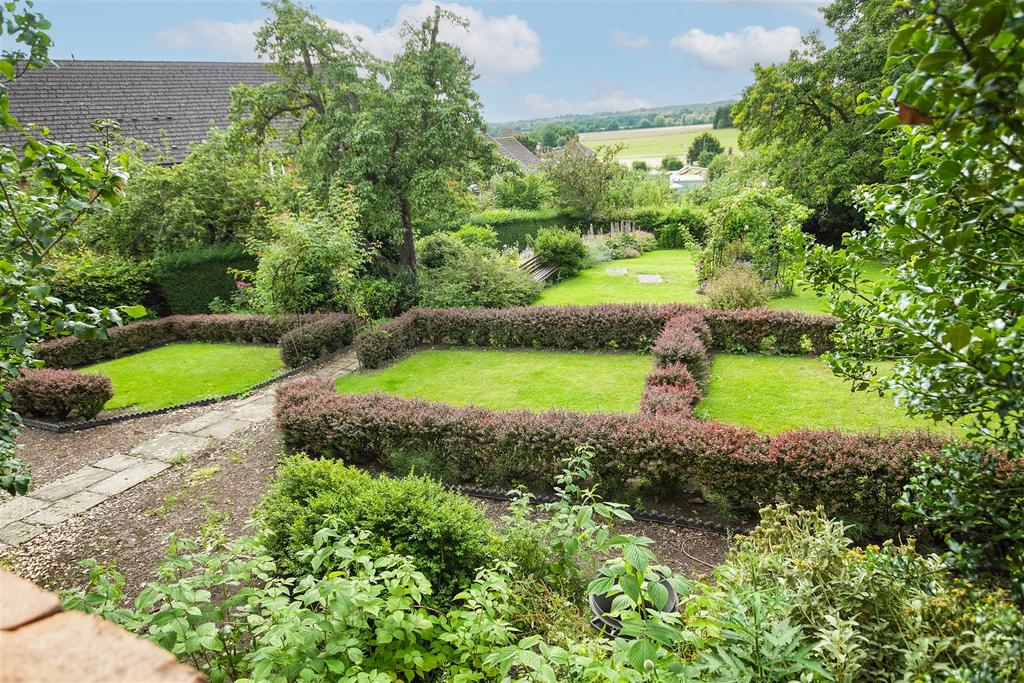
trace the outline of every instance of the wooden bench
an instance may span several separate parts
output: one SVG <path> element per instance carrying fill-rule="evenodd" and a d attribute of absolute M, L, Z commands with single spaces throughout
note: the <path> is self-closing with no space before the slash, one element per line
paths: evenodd
<path fill-rule="evenodd" d="M 535 281 L 543 282 L 553 277 L 557 272 L 557 267 L 553 266 L 543 266 L 536 254 L 524 252 L 520 258 L 519 267 L 531 275 Z"/>

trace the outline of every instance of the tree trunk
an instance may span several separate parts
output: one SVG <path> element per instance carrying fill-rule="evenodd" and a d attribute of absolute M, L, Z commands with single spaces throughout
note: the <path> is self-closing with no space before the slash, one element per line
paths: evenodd
<path fill-rule="evenodd" d="M 400 200 L 401 216 L 403 231 L 403 241 L 399 248 L 399 255 L 401 264 L 407 268 L 415 275 L 416 271 L 416 256 L 414 242 L 414 235 L 411 217 L 411 212 L 408 200 L 404 198 Z"/>

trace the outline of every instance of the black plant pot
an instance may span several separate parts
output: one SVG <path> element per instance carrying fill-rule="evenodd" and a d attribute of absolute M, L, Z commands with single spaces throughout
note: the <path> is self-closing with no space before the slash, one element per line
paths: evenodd
<path fill-rule="evenodd" d="M 617 637 L 622 627 L 620 620 L 608 615 L 615 597 L 605 594 L 592 594 L 588 597 L 590 608 L 595 616 L 590 623 L 595 630 L 609 637 Z M 660 583 L 668 591 L 668 599 L 665 606 L 664 612 L 674 612 L 678 603 L 678 595 L 666 578 Z M 650 610 L 656 609 L 649 601 L 644 604 Z"/>

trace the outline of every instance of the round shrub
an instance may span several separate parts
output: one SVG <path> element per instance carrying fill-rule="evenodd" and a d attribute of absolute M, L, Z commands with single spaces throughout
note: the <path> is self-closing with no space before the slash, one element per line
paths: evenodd
<path fill-rule="evenodd" d="M 463 225 L 457 230 L 451 233 L 457 238 L 465 244 L 494 249 L 498 248 L 498 238 L 496 230 L 492 227 L 488 225 L 479 225 L 468 223 Z"/>
<path fill-rule="evenodd" d="M 35 417 L 64 420 L 71 416 L 86 420 L 94 418 L 114 395 L 110 378 L 100 375 L 83 373 L 68 369 L 43 369 L 26 370 L 9 384 L 15 411 Z"/>
<path fill-rule="evenodd" d="M 533 250 L 544 265 L 557 267 L 559 280 L 576 274 L 582 269 L 589 255 L 588 250 L 581 236 L 576 232 L 560 229 L 546 228 L 539 231 L 534 239 Z"/>
<path fill-rule="evenodd" d="M 480 510 L 469 501 L 428 478 L 411 476 L 400 479 L 373 476 L 362 470 L 333 461 L 315 460 L 300 455 L 285 459 L 271 488 L 257 512 L 257 518 L 268 533 L 267 546 L 282 571 L 299 577 L 312 572 L 322 575 L 331 571 L 330 559 L 315 570 L 299 553 L 313 547 L 313 536 L 318 530 L 331 525 L 342 535 L 359 530 L 368 532 L 374 557 L 392 553 L 409 556 L 434 587 L 436 596 L 449 599 L 462 587 L 470 583 L 477 570 L 492 559 L 495 536 L 493 527 Z"/>
<path fill-rule="evenodd" d="M 719 309 L 741 309 L 752 308 L 764 305 L 770 297 L 770 291 L 768 286 L 752 268 L 741 265 L 734 265 L 723 272 L 709 282 L 704 292 L 707 302 L 711 307 Z"/>

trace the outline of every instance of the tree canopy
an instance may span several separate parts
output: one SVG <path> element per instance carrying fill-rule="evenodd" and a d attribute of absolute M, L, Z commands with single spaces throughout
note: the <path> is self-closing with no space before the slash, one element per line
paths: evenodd
<path fill-rule="evenodd" d="M 279 76 L 279 81 L 255 87 L 241 86 L 234 92 L 234 117 L 255 141 L 278 135 L 295 147 L 297 162 L 317 195 L 326 199 L 333 185 L 351 186 L 362 210 L 361 221 L 366 238 L 380 243 L 385 258 L 395 257 L 405 268 L 415 271 L 414 216 L 449 206 L 460 187 L 487 174 L 483 171 L 498 163 L 494 145 L 486 138 L 479 97 L 473 87 L 473 66 L 457 47 L 438 39 L 442 25 L 466 26 L 459 17 L 439 7 L 421 25 L 403 25 L 404 48 L 388 61 L 371 56 L 354 40 L 329 26 L 309 10 L 289 0 L 267 0 L 272 15 L 257 33 L 257 49 Z"/>
<path fill-rule="evenodd" d="M 871 115 L 857 111 L 857 97 L 863 92 L 879 92 L 907 67 L 903 63 L 886 63 L 887 46 L 897 29 L 910 18 L 908 9 L 889 0 L 836 0 L 822 10 L 827 25 L 835 34 L 835 45 L 828 47 L 816 32 L 805 35 L 802 47 L 781 64 L 754 67 L 755 82 L 746 88 L 732 111 L 736 125 L 741 129 L 741 145 L 765 155 L 764 165 L 776 181 L 782 183 L 800 202 L 815 208 L 818 236 L 834 243 L 849 225 L 854 187 L 883 180 L 886 172 L 881 163 L 888 142 L 883 137 L 866 134 L 875 123 Z"/>

